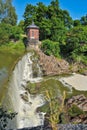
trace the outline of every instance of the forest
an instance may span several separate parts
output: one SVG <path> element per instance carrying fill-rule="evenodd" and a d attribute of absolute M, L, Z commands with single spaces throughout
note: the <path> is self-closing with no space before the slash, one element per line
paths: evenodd
<path fill-rule="evenodd" d="M 15 8 L 12 4 L 12 0 L 4 0 L 6 1 L 1 0 L 0 3 L 0 46 L 9 44 L 11 41 L 15 42 L 21 39 L 21 34 L 26 34 L 26 27 L 32 23 L 33 20 L 38 27 L 39 25 L 40 31 L 40 41 L 42 41 L 42 43 L 41 48 L 44 53 L 48 55 L 53 55 L 56 57 L 60 58 L 64 58 L 69 61 L 71 62 L 75 62 L 82 63 L 86 65 L 87 65 L 87 15 L 81 17 L 80 19 L 74 20 L 72 18 L 67 10 L 63 10 L 60 8 L 59 1 L 57 0 L 52 0 L 49 5 L 46 5 L 41 2 L 37 3 L 36 5 L 28 4 L 27 3 L 23 16 L 25 18 L 18 23 L 17 22 L 17 16 Z"/>

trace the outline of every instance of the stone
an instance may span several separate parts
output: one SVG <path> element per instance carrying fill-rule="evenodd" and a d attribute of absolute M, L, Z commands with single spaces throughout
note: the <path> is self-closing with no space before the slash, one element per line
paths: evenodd
<path fill-rule="evenodd" d="M 39 63 L 42 68 L 42 70 L 45 76 L 46 75 L 52 75 L 50 76 L 54 75 L 63 74 L 69 73 L 69 63 L 66 61 L 62 59 L 55 58 L 54 56 L 48 56 L 44 54 L 41 50 L 38 50 L 37 53 L 39 56 Z"/>

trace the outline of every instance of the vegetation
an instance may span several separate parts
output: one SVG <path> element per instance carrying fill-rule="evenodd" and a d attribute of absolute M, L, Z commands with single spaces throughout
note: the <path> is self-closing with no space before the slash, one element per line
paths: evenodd
<path fill-rule="evenodd" d="M 3 23 L 1 22 L 12 25 L 16 25 L 17 21 L 17 15 L 15 9 L 12 5 L 12 0 L 0 0 L 0 23 Z"/>
<path fill-rule="evenodd" d="M 21 40 L 16 43 L 14 45 L 13 42 L 8 43 L 10 44 L 0 46 L 0 60 L 1 58 L 0 63 L 0 69 L 4 67 L 9 70 L 11 70 L 12 66 L 14 65 L 17 60 L 17 58 L 18 60 L 20 56 L 21 57 L 25 52 L 25 48 Z"/>
<path fill-rule="evenodd" d="M 56 42 L 55 42 L 48 40 L 44 40 L 43 42 L 42 40 L 42 44 L 41 48 L 45 54 L 50 55 L 48 56 L 53 55 L 56 57 L 60 57 L 60 48 L 58 43 Z"/>
<path fill-rule="evenodd" d="M 70 123 L 70 119 L 72 118 L 72 114 L 73 115 L 77 116 L 81 114 L 85 115 L 85 113 L 76 106 L 74 108 L 73 106 L 68 110 L 65 105 L 67 100 L 65 100 L 73 97 L 71 96 L 75 96 L 77 95 L 84 94 L 87 98 L 87 92 L 85 91 L 78 91 L 72 88 L 66 87 L 63 86 L 62 83 L 57 80 L 58 78 L 59 80 L 59 76 L 54 76 L 56 77 L 44 77 L 43 81 L 42 81 L 38 83 L 28 83 L 27 89 L 29 92 L 29 93 L 33 94 L 37 94 L 39 93 L 44 94 L 45 98 L 47 102 L 43 107 L 37 109 L 39 109 L 39 110 L 47 113 L 45 117 L 46 117 L 46 121 L 48 122 L 49 121 L 50 126 L 51 124 L 55 126 L 58 123 L 67 124 L 65 123 Z M 52 117 L 52 121 L 51 119 Z"/>
<path fill-rule="evenodd" d="M 36 6 L 29 4 L 28 3 L 25 9 L 24 16 L 25 23 L 24 21 L 24 23 L 25 29 L 30 23 L 31 25 L 32 20 L 34 20 L 37 26 L 38 25 L 40 28 L 40 40 L 42 40 L 49 39 L 53 41 L 57 41 L 60 42 L 63 36 L 63 39 L 66 33 L 67 28 L 71 28 L 72 23 L 73 23 L 72 19 L 69 14 L 68 11 L 64 10 L 62 10 L 59 8 L 59 4 L 58 0 L 52 0 L 50 4 L 50 5 L 47 6 L 42 3 L 42 2 L 37 3 L 37 5 Z"/>
<path fill-rule="evenodd" d="M 47 100 L 49 104 L 49 110 L 50 108 L 49 113 L 48 119 L 50 124 L 52 128 L 52 130 L 58 130 L 58 126 L 57 125 L 60 121 L 59 116 L 60 118 L 60 114 L 64 112 L 64 103 L 66 95 L 64 90 L 63 96 L 61 100 L 61 104 L 57 103 L 60 101 L 58 101 L 58 97 L 54 97 L 52 100 L 52 93 L 50 89 L 50 91 L 46 90 L 46 100 Z"/>
<path fill-rule="evenodd" d="M 78 116 L 82 114 L 84 114 L 84 112 L 79 108 L 75 105 L 71 105 L 73 106 L 70 108 L 69 107 L 68 113 L 70 117 L 74 117 Z"/>
<path fill-rule="evenodd" d="M 41 48 L 44 53 L 48 55 L 53 55 L 57 57 L 66 58 L 67 61 L 74 62 L 82 63 L 86 65 L 87 65 L 87 21 L 87 16 L 82 16 L 80 20 L 73 20 L 70 16 L 68 11 L 66 10 L 62 10 L 59 5 L 59 1 L 57 0 L 52 0 L 48 6 L 47 6 L 41 2 L 37 3 L 36 5 L 28 4 L 27 5 L 25 9 L 24 15 L 24 20 L 21 20 L 17 26 L 17 15 L 15 11 L 15 9 L 12 5 L 12 0 L 7 0 L 5 1 L 1 0 L 0 3 L 1 6 L 0 11 L 0 45 L 7 44 L 11 41 L 16 42 L 20 39 L 22 33 L 23 35 L 25 30 L 26 32 L 26 28 L 30 23 L 31 25 L 32 20 L 34 20 L 35 24 L 39 26 L 40 30 L 40 40 L 42 40 L 42 43 Z"/>
<path fill-rule="evenodd" d="M 10 72 L 13 68 L 18 59 L 19 58 L 24 54 L 25 50 L 23 43 L 26 39 L 27 38 L 23 36 L 27 26 L 32 23 L 32 19 L 35 23 L 35 24 L 39 26 L 40 30 L 40 40 L 42 41 L 41 48 L 43 52 L 47 55 L 53 55 L 58 58 L 64 58 L 69 61 L 72 62 L 82 63 L 86 65 L 87 65 L 87 16 L 83 16 L 80 20 L 73 20 L 70 16 L 68 11 L 60 9 L 58 0 L 52 0 L 50 4 L 47 6 L 41 2 L 37 3 L 37 5 L 27 4 L 24 14 L 24 20 L 20 21 L 18 25 L 17 24 L 17 15 L 15 11 L 15 9 L 12 5 L 12 0 L 0 0 L 0 69 L 3 67 L 7 69 Z M 45 94 L 46 98 L 48 102 L 48 109 L 44 107 L 48 113 L 49 121 L 52 126 L 53 129 L 56 130 L 56 124 L 60 122 L 60 115 L 64 112 L 63 108 L 64 108 L 65 93 L 63 94 L 63 91 L 66 90 L 68 94 L 66 95 L 70 96 L 68 92 L 70 92 L 69 88 L 64 88 L 58 80 L 55 80 L 51 78 L 50 78 L 36 84 L 32 83 L 28 83 L 28 90 L 32 93 L 37 93 L 37 92 Z M 5 130 L 7 125 L 7 119 L 12 119 L 15 115 L 3 110 L 3 108 L 0 108 L 0 123 L 1 130 Z M 70 108 L 68 112 L 69 116 L 74 117 L 84 113 L 75 106 L 75 105 Z M 63 95 L 61 100 L 61 104 L 58 103 L 58 98 L 55 97 L 55 95 L 58 96 L 58 94 Z M 1 100 L 3 93 L 4 89 L 0 88 L 0 100 Z M 73 90 L 72 94 L 78 94 L 81 92 L 74 90 Z M 87 92 L 82 92 L 80 93 L 85 93 L 87 97 Z M 62 120 L 61 122 L 63 122 L 63 118 Z"/>
<path fill-rule="evenodd" d="M 4 23 L 0 23 L 0 45 L 7 44 L 11 41 L 15 42 L 19 40 L 21 36 L 22 32 L 22 29 L 18 26 L 13 26 L 9 24 Z"/>
<path fill-rule="evenodd" d="M 22 26 L 17 25 L 17 15 L 15 9 L 15 7 L 13 7 L 12 2 L 12 0 L 0 0 L 0 46 L 4 44 L 8 44 L 10 41 L 14 41 L 15 42 L 19 40 L 20 38 L 20 34 L 24 33 L 23 32 L 22 28 L 20 27 Z"/>
<path fill-rule="evenodd" d="M 66 58 L 68 61 L 73 62 L 83 63 L 83 64 L 87 65 L 87 27 L 87 14 L 86 16 L 82 16 L 80 20 L 73 20 L 70 16 L 68 11 L 66 10 L 62 10 L 59 6 L 59 1 L 57 0 L 52 0 L 50 4 L 47 6 L 45 5 L 41 2 L 37 3 L 37 5 L 27 4 L 24 14 L 24 28 L 30 24 L 31 24 L 32 20 L 34 20 L 35 24 L 39 26 L 40 28 L 40 40 L 44 40 L 46 41 L 42 41 L 42 45 L 41 48 L 45 54 L 49 55 L 53 55 L 57 57 L 59 57 Z M 56 49 L 54 49 L 55 47 L 56 45 Z M 55 52 L 53 51 L 56 50 Z M 49 45 L 50 44 L 52 45 Z"/>
<path fill-rule="evenodd" d="M 6 130 L 7 128 L 8 122 L 10 119 L 10 121 L 18 114 L 14 112 L 14 113 L 9 111 L 9 112 L 5 110 L 0 106 L 0 130 Z"/>

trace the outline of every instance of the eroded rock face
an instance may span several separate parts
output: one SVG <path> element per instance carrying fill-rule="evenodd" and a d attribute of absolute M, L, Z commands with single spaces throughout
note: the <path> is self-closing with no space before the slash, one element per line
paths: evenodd
<path fill-rule="evenodd" d="M 78 106 L 81 110 L 86 111 L 87 111 L 87 99 L 83 94 L 81 95 L 73 96 L 72 98 L 68 100 L 67 104 L 68 108 L 72 106 L 74 104 Z"/>
<path fill-rule="evenodd" d="M 87 98 L 82 94 L 80 95 L 74 96 L 70 99 L 68 100 L 67 105 L 68 108 L 71 108 L 72 105 L 75 105 L 79 108 L 84 112 L 87 112 Z M 83 114 L 81 114 L 72 118 L 70 118 L 70 122 L 79 124 L 80 123 L 87 124 L 87 114 L 85 113 Z"/>
<path fill-rule="evenodd" d="M 44 53 L 40 50 L 38 51 L 37 52 L 39 56 L 39 61 L 41 68 L 42 66 L 42 70 L 45 76 L 46 75 L 51 75 L 64 74 L 69 73 L 69 66 L 68 62 L 67 62 L 64 60 L 58 59 L 53 56 L 48 56 L 44 54 Z"/>

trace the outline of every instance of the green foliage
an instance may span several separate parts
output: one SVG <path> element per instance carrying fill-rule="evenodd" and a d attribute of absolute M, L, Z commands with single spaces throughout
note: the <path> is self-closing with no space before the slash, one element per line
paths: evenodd
<path fill-rule="evenodd" d="M 18 27 L 20 27 L 24 33 L 24 20 L 22 20 L 18 23 Z"/>
<path fill-rule="evenodd" d="M 73 106 L 70 108 L 69 107 L 68 113 L 70 117 L 75 117 L 80 115 L 84 113 L 82 110 L 75 105 L 71 105 Z"/>
<path fill-rule="evenodd" d="M 15 9 L 12 5 L 12 0 L 7 0 L 3 1 L 5 0 L 0 0 L 0 22 L 2 22 L 12 25 L 16 25 L 17 21 L 17 17 Z"/>
<path fill-rule="evenodd" d="M 60 57 L 60 52 L 59 43 L 48 40 L 44 40 L 42 43 L 41 48 L 45 54 L 51 56 L 49 55 L 53 55 L 57 57 Z"/>
<path fill-rule="evenodd" d="M 24 21 L 25 27 L 26 28 L 30 23 L 31 25 L 32 20 L 36 21 L 35 20 L 36 10 L 36 6 L 30 5 L 32 4 L 27 4 L 27 5 L 25 9 L 24 16 L 23 14 L 24 18 L 25 22 Z"/>
<path fill-rule="evenodd" d="M 80 26 L 81 24 L 80 20 L 74 20 L 74 26 Z"/>
<path fill-rule="evenodd" d="M 59 8 L 59 4 L 58 0 L 52 0 L 50 4 L 47 6 L 45 5 L 41 2 L 40 2 L 36 4 L 38 5 L 34 6 L 30 4 L 27 5 L 25 9 L 24 16 L 25 24 L 24 22 L 25 29 L 30 23 L 31 25 L 32 20 L 34 20 L 36 25 L 38 25 L 40 28 L 40 40 L 51 39 L 49 40 L 56 41 L 62 41 L 65 35 L 65 30 L 66 30 L 71 27 L 72 27 L 72 19 L 69 14 L 68 11 L 64 10 L 62 10 Z"/>
<path fill-rule="evenodd" d="M 11 32 L 9 38 L 11 40 L 18 41 L 20 38 L 20 34 L 22 34 L 22 29 L 20 27 L 16 26 L 13 26 L 9 29 L 11 29 Z"/>
<path fill-rule="evenodd" d="M 50 91 L 46 90 L 46 100 L 49 104 L 49 114 L 48 118 L 49 122 L 52 127 L 52 130 L 58 130 L 58 128 L 57 124 L 59 123 L 60 119 L 59 118 L 60 114 L 64 112 L 64 103 L 66 96 L 65 90 L 63 93 L 63 97 L 61 99 L 61 104 L 59 103 L 58 98 L 57 96 L 55 99 L 55 96 L 52 100 L 52 93 L 50 89 Z"/>
<path fill-rule="evenodd" d="M 0 105 L 0 130 L 6 130 L 7 128 L 8 122 L 10 119 L 10 121 L 18 114 L 15 112 L 9 112 L 6 110 L 4 110 Z"/>
<path fill-rule="evenodd" d="M 87 14 L 86 16 L 82 16 L 80 20 L 81 24 L 83 25 L 87 25 Z"/>
<path fill-rule="evenodd" d="M 12 26 L 9 24 L 1 23 L 0 26 L 0 45 L 7 44 L 11 41 L 10 40 L 16 41 L 20 39 L 20 34 L 22 33 L 22 29 L 20 27 L 16 26 Z"/>
<path fill-rule="evenodd" d="M 10 42 L 9 41 L 10 28 L 11 26 L 7 24 L 1 23 L 0 26 L 0 45 Z"/>
<path fill-rule="evenodd" d="M 54 43 L 47 41 L 49 43 L 42 43 L 42 49 L 45 53 L 45 54 L 49 55 L 53 55 L 57 57 L 61 54 L 61 56 L 65 58 L 69 61 L 83 63 L 87 65 L 87 44 L 87 15 L 82 17 L 80 18 L 82 19 L 72 20 L 72 18 L 70 16 L 68 11 L 60 9 L 59 5 L 59 1 L 57 0 L 52 0 L 48 6 L 47 6 L 41 2 L 37 3 L 36 5 L 28 4 L 25 9 L 24 16 L 24 21 L 25 19 L 24 25 L 25 29 L 30 23 L 31 25 L 31 23 L 33 19 L 35 23 L 40 29 L 40 40 L 44 40 L 48 39 L 58 43 Z M 57 49 L 54 48 L 56 47 Z"/>
<path fill-rule="evenodd" d="M 73 61 L 81 63 L 81 62 L 87 64 L 86 60 L 87 58 L 86 59 L 87 55 L 87 26 L 85 27 L 80 25 L 80 26 L 73 27 L 70 31 L 69 29 L 69 33 L 68 31 L 66 38 L 65 42 L 66 40 L 66 44 L 62 46 L 61 47 L 61 51 L 67 58 L 68 59 L 72 59 Z"/>

